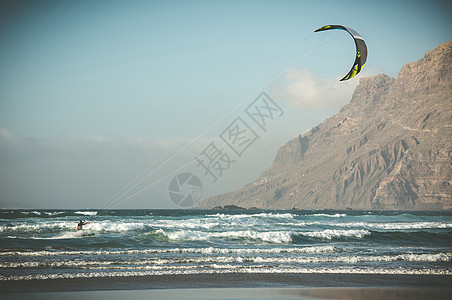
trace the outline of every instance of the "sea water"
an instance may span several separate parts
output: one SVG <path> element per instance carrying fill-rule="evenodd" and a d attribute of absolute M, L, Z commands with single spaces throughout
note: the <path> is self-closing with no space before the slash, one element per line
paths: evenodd
<path fill-rule="evenodd" d="M 387 212 L 365 211 L 292 211 L 208 210 L 115 210 L 111 211 L 89 210 L 0 210 L 0 281 L 60 278 L 80 278 L 158 275 L 228 273 L 337 273 L 360 274 L 419 274 L 452 275 L 452 212 Z M 76 231 L 77 224 L 80 219 L 95 220 L 80 231 Z"/>

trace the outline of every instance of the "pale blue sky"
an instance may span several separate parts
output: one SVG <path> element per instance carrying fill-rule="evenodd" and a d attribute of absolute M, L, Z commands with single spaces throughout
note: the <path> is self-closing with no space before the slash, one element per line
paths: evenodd
<path fill-rule="evenodd" d="M 444 1 L 249 1 L 2 1 L 0 8 L 0 126 L 3 134 L 32 142 L 24 152 L 35 158 L 25 163 L 23 157 L 11 159 L 8 149 L 17 152 L 20 143 L 12 146 L 2 139 L 0 164 L 8 164 L 1 174 L 0 206 L 12 206 L 45 207 L 74 207 L 74 199 L 83 199 L 80 205 L 98 207 L 146 166 L 169 149 L 175 151 L 181 147 L 177 139 L 201 136 L 199 146 L 163 168 L 156 180 L 192 157 L 222 131 L 244 109 L 231 110 L 256 92 L 263 90 L 272 95 L 282 95 L 280 105 L 285 108 L 292 102 L 281 91 L 290 80 L 289 73 L 313 77 L 319 88 L 329 81 L 337 81 L 348 72 L 354 59 L 354 44 L 349 36 L 340 31 L 313 33 L 315 29 L 327 24 L 341 24 L 354 28 L 364 37 L 369 49 L 368 61 L 362 73 L 350 81 L 342 99 L 317 105 L 298 106 L 287 113 L 284 120 L 267 135 L 268 150 L 260 160 L 240 160 L 241 167 L 250 171 L 241 178 L 211 187 L 210 194 L 240 187 L 256 177 L 270 165 L 278 147 L 289 138 L 305 131 L 334 113 L 349 100 L 353 88 L 361 77 L 384 73 L 395 77 L 404 64 L 421 58 L 425 52 L 452 38 L 451 5 Z M 159 195 L 145 194 L 143 199 L 128 203 L 128 207 L 172 207 L 164 197 L 166 187 L 164 182 Z M 108 141 L 109 155 L 87 141 Z M 215 120 L 229 112 L 230 116 L 203 134 Z M 61 175 L 68 170 L 76 174 L 65 179 Z M 68 144 L 72 150 L 80 146 L 81 152 L 69 154 Z M 94 177 L 83 184 L 84 173 Z M 162 199 L 151 203 L 145 201 L 151 197 Z M 101 156 L 105 163 L 99 163 L 94 153 Z M 107 167 L 116 164 L 118 169 L 106 171 Z M 39 156 L 43 152 L 59 154 Z M 38 177 L 47 175 L 48 181 Z M 68 200 L 60 200 L 70 193 Z"/>

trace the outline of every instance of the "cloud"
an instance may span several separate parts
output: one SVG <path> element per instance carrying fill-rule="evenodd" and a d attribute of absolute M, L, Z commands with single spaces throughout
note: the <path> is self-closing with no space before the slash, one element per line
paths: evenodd
<path fill-rule="evenodd" d="M 346 81 L 340 81 L 340 76 L 333 78 L 321 78 L 310 70 L 302 70 L 294 68 L 288 71 L 284 81 L 275 86 L 270 94 L 277 99 L 281 99 L 290 105 L 303 109 L 312 109 L 319 110 L 324 109 L 339 108 L 346 104 L 350 101 L 353 91 L 358 83 L 357 78 Z"/>

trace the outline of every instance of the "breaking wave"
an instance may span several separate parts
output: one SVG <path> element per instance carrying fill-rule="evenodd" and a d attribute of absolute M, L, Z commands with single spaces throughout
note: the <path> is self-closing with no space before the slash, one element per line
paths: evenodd
<path fill-rule="evenodd" d="M 341 263 L 345 264 L 369 262 L 392 262 L 396 261 L 417 262 L 452 262 L 452 252 L 445 252 L 433 254 L 416 254 L 410 253 L 395 255 L 371 256 L 325 256 L 321 257 L 317 256 L 269 257 L 261 256 L 205 256 L 177 258 L 160 257 L 120 261 L 114 260 L 85 260 L 81 259 L 73 260 L 57 260 L 6 262 L 0 262 L 0 268 L 24 268 L 82 266 L 89 267 L 108 267 L 116 269 L 133 268 L 141 267 L 148 268 L 161 268 L 162 265 L 173 265 L 197 264 L 197 268 L 201 264 L 249 263 L 269 263 L 278 265 L 285 264 L 309 264 L 332 263 Z M 229 252 L 218 254 L 231 254 Z M 237 254 L 250 254 L 246 252 Z"/>
<path fill-rule="evenodd" d="M 229 231 L 219 232 L 204 232 L 189 230 L 178 230 L 180 231 L 168 232 L 163 232 L 167 237 L 172 240 L 188 240 L 205 241 L 219 238 L 223 239 L 240 240 L 257 240 L 272 243 L 290 243 L 292 240 L 290 232 L 278 231 L 270 231 L 260 232 L 248 230 Z"/>
<path fill-rule="evenodd" d="M 9 232 L 34 233 L 38 233 L 60 231 L 73 231 L 76 229 L 77 223 L 73 221 L 52 221 L 50 222 L 44 222 L 32 224 L 24 223 L 5 225 L 0 225 L 0 232 Z M 99 221 L 84 226 L 85 229 L 98 232 L 125 232 L 129 231 L 142 230 L 150 227 L 150 223 L 138 222 L 119 222 L 103 221 Z"/>
<path fill-rule="evenodd" d="M 363 237 L 371 234 L 371 232 L 367 230 L 341 230 L 327 229 L 322 231 L 321 231 L 299 232 L 298 235 L 304 236 L 312 238 L 325 239 L 330 240 L 334 238 L 363 238 Z"/>
<path fill-rule="evenodd" d="M 309 216 L 319 217 L 323 217 L 338 218 L 346 217 L 348 215 L 344 214 L 335 213 L 337 214 L 330 214 L 321 213 L 317 214 L 313 214 Z"/>
<path fill-rule="evenodd" d="M 302 253 L 331 253 L 337 250 L 335 246 L 313 246 L 311 247 L 281 248 L 217 248 L 213 247 L 197 248 L 180 248 L 158 249 L 135 249 L 111 251 L 8 251 L 0 252 L 0 256 L 67 256 L 90 255 L 94 255 L 98 256 L 129 254 L 135 255 L 146 254 L 163 254 L 167 253 L 186 254 L 279 254 Z"/>
<path fill-rule="evenodd" d="M 73 213 L 80 215 L 90 216 L 94 216 L 97 215 L 98 212 L 96 211 L 76 211 Z"/>
<path fill-rule="evenodd" d="M 349 222 L 345 223 L 334 223 L 334 226 L 351 228 L 355 227 L 366 228 L 374 230 L 381 230 L 388 231 L 397 230 L 395 231 L 404 230 L 412 230 L 435 229 L 443 229 L 452 228 L 452 223 L 446 222 L 415 222 L 407 223 L 409 222 L 386 223 L 378 223 L 356 222 Z"/>
<path fill-rule="evenodd" d="M 182 267 L 176 270 L 162 270 L 140 271 L 95 272 L 69 273 L 38 274 L 32 275 L 6 276 L 0 276 L 0 281 L 36 280 L 57 279 L 92 278 L 121 277 L 150 276 L 173 275 L 210 274 L 235 274 L 233 273 L 266 274 L 272 273 L 287 274 L 359 274 L 406 275 L 444 275 L 448 276 L 452 275 L 452 270 L 446 269 L 407 268 L 399 268 L 395 269 L 387 268 L 307 268 L 292 268 L 288 267 L 282 268 L 274 268 L 262 266 L 250 267 L 244 267 L 227 265 L 203 269 L 195 269 L 190 266 Z"/>

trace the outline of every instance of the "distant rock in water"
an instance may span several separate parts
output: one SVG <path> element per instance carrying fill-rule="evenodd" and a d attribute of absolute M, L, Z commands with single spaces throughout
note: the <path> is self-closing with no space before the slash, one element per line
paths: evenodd
<path fill-rule="evenodd" d="M 223 209 L 232 210 L 238 210 L 236 209 L 240 210 L 245 209 L 245 208 L 235 205 L 227 205 L 223 207 Z"/>
<path fill-rule="evenodd" d="M 409 210 L 433 210 L 452 209 L 452 69 L 452 40 L 425 54 L 424 58 L 403 66 L 396 80 L 384 74 L 360 79 L 349 104 L 343 107 L 340 112 L 304 134 L 292 139 L 280 148 L 271 167 L 256 180 L 238 191 L 211 197 L 202 201 L 199 206 L 209 208 L 216 206 L 231 205 L 269 209 L 365 209 Z"/>

